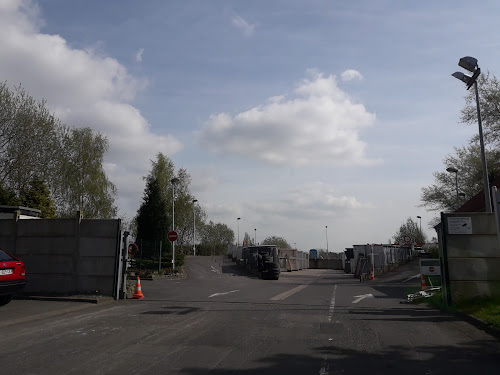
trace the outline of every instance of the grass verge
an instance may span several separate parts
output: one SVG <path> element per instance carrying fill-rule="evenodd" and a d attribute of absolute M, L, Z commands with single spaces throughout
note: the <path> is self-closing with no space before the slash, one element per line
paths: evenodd
<path fill-rule="evenodd" d="M 421 298 L 414 301 L 414 303 L 420 304 L 421 303 L 427 303 L 443 311 L 454 312 L 462 312 L 475 317 L 495 327 L 500 328 L 500 298 L 485 298 L 477 298 L 460 301 L 448 307 L 443 302 L 442 292 L 438 290 L 433 296 L 426 298 Z M 419 293 L 417 291 L 413 293 Z"/>

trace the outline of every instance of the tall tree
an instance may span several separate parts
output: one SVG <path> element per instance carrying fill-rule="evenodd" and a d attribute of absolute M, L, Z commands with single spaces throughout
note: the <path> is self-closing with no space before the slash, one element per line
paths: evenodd
<path fill-rule="evenodd" d="M 245 232 L 244 237 L 244 245 L 249 246 L 247 245 L 251 245 L 253 244 L 253 240 L 247 232 Z"/>
<path fill-rule="evenodd" d="M 415 243 L 425 243 L 427 240 L 425 235 L 420 229 L 417 222 L 410 217 L 398 228 L 393 238 L 396 243 L 402 243 L 407 235 Z"/>
<path fill-rule="evenodd" d="M 53 201 L 51 198 L 49 190 L 45 182 L 38 179 L 34 179 L 31 183 L 28 189 L 23 193 L 21 198 L 23 207 L 24 206 L 41 210 L 40 217 L 45 218 L 56 218 L 56 209 Z"/>
<path fill-rule="evenodd" d="M 435 180 L 434 185 L 421 188 L 421 206 L 426 208 L 430 211 L 438 211 L 449 212 L 457 209 L 456 198 L 456 187 L 455 174 L 446 171 L 446 167 L 454 167 L 458 169 L 457 176 L 459 193 L 465 194 L 465 199 L 469 199 L 482 190 L 483 190 L 483 183 L 482 164 L 480 154 L 480 145 L 476 142 L 472 142 L 467 146 L 454 148 L 454 154 L 447 156 L 443 161 L 443 170 L 433 173 Z M 494 180 L 495 176 L 500 177 L 500 150 L 495 148 L 490 148 L 486 154 L 490 181 Z M 463 198 L 459 198 L 460 205 L 464 203 Z"/>
<path fill-rule="evenodd" d="M 116 217 L 117 209 L 114 203 L 116 196 L 116 187 L 108 178 L 103 168 L 104 155 L 109 146 L 107 138 L 100 133 L 95 133 L 89 128 L 82 128 L 72 129 L 66 128 L 62 136 L 62 146 L 58 160 L 60 171 L 59 177 L 53 180 L 53 186 L 54 194 L 61 216 L 73 216 L 76 210 L 81 210 L 84 217 L 106 219 Z"/>
<path fill-rule="evenodd" d="M 166 205 L 165 197 L 160 190 L 160 184 L 158 180 L 155 176 L 149 176 L 147 181 L 142 203 L 139 209 L 136 217 L 137 229 L 137 239 L 143 239 L 161 241 L 166 245 L 168 241 L 167 238 L 168 231 L 167 230 L 168 222 L 167 213 L 165 209 Z"/>
<path fill-rule="evenodd" d="M 215 223 L 211 221 L 208 223 L 203 225 L 200 229 L 201 238 L 200 241 L 201 246 L 200 247 L 203 252 L 200 254 L 207 255 L 218 255 L 225 254 L 227 249 L 227 245 L 235 241 L 235 236 L 233 230 L 229 228 L 226 224 L 219 223 Z"/>
<path fill-rule="evenodd" d="M 48 181 L 58 174 L 55 162 L 58 150 L 60 146 L 58 142 L 58 133 L 61 128 L 61 123 L 47 110 L 45 101 L 37 101 L 20 86 L 11 91 L 5 83 L 0 83 L 0 183 L 4 188 L 9 189 L 19 195 L 22 190 L 26 190 L 33 179 L 37 176 L 42 179 Z"/>
<path fill-rule="evenodd" d="M 278 236 L 272 236 L 265 238 L 261 243 L 261 244 L 266 245 L 275 245 L 279 248 L 286 249 L 291 249 L 291 245 L 282 237 Z"/>
<path fill-rule="evenodd" d="M 481 112 L 481 117 L 485 142 L 496 145 L 496 147 L 500 146 L 500 81 L 493 75 L 488 72 L 481 74 L 478 78 L 478 87 L 479 101 Z M 474 126 L 478 125 L 476 102 L 476 98 L 474 90 L 470 90 L 465 98 L 465 105 L 461 112 L 461 121 L 466 124 Z"/>

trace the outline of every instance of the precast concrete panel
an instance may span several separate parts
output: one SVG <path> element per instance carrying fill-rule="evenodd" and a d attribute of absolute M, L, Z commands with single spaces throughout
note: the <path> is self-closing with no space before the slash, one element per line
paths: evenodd
<path fill-rule="evenodd" d="M 116 236 L 117 228 L 117 220 L 103 220 L 91 219 L 87 219 L 81 221 L 79 230 L 82 237 L 112 237 Z"/>
<path fill-rule="evenodd" d="M 114 275 L 115 259 L 110 257 L 80 257 L 78 262 L 77 271 L 79 275 L 92 276 L 92 275 L 101 276 Z"/>
<path fill-rule="evenodd" d="M 27 283 L 23 293 L 35 293 L 33 294 L 45 293 L 49 290 L 51 294 L 75 294 L 75 287 L 73 275 L 57 274 L 53 273 L 48 278 L 47 275 L 39 274 L 33 274 L 27 279 Z"/>
<path fill-rule="evenodd" d="M 76 227 L 74 219 L 40 219 L 38 220 L 18 220 L 17 225 L 17 236 L 23 237 L 23 236 L 46 237 L 74 237 L 76 234 Z"/>
<path fill-rule="evenodd" d="M 450 258 L 461 257 L 491 257 L 500 256 L 498 239 L 495 234 L 477 235 L 463 235 L 449 236 L 447 244 L 448 244 L 448 255 Z"/>
<path fill-rule="evenodd" d="M 498 258 L 459 258 L 449 259 L 449 274 L 451 280 L 470 281 L 500 281 L 500 257 Z"/>
<path fill-rule="evenodd" d="M 80 293 L 91 294 L 112 295 L 113 291 L 113 276 L 92 276 L 90 277 L 82 275 L 78 279 L 77 287 Z"/>
<path fill-rule="evenodd" d="M 116 251 L 116 246 L 117 238 L 99 238 L 81 237 L 79 244 L 79 250 L 80 256 L 110 257 L 114 258 Z"/>
<path fill-rule="evenodd" d="M 55 237 L 51 236 L 43 237 L 36 236 L 32 237 L 17 237 L 16 252 L 19 255 L 28 254 L 51 255 L 73 255 L 76 246 L 74 237 Z"/>
<path fill-rule="evenodd" d="M 38 255 L 26 254 L 21 256 L 20 256 L 26 267 L 26 278 L 28 279 L 35 274 L 73 274 L 73 255 L 68 255 L 64 256 Z"/>

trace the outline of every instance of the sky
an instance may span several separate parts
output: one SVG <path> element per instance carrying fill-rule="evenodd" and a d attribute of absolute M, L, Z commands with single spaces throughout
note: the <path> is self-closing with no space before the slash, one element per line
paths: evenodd
<path fill-rule="evenodd" d="M 111 181 L 117 186 L 119 215 L 130 220 L 134 217 L 143 199 L 144 181 L 158 152 L 169 156 L 177 168 L 184 168 L 192 175 L 191 191 L 212 221 L 226 223 L 242 241 L 245 231 L 259 242 L 269 236 L 281 236 L 301 251 L 314 248 L 340 252 L 354 244 L 387 243 L 407 217 L 419 222 L 429 239 L 436 233 L 427 223 L 439 214 L 420 207 L 421 189 L 434 183 L 433 172 L 444 170 L 443 159 L 457 146 L 465 145 L 478 128 L 460 123 L 460 113 L 467 92 L 463 83 L 451 77 L 461 56 L 476 56 L 483 71 L 499 74 L 500 36 L 491 31 L 500 23 L 500 1 L 432 1 L 410 2 L 395 1 L 271 0 L 264 1 L 60 0 L 0 0 L 0 79 L 12 87 L 21 84 L 34 98 L 46 100 L 47 107 L 65 124 L 76 127 L 88 126 L 104 134 L 111 144 L 103 165 Z"/>

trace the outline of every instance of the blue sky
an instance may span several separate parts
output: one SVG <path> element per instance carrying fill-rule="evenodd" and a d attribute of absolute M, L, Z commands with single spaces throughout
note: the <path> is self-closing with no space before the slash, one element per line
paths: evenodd
<path fill-rule="evenodd" d="M 170 155 L 176 166 L 186 168 L 192 175 L 192 191 L 213 221 L 224 222 L 236 231 L 236 218 L 240 216 L 240 237 L 257 229 L 257 241 L 269 235 L 281 235 L 302 250 L 326 247 L 326 229 L 328 225 L 329 250 L 340 251 L 353 244 L 387 242 L 407 217 L 422 216 L 422 226 L 430 237 L 435 234 L 426 225 L 436 214 L 419 207 L 420 190 L 433 182 L 432 172 L 444 169 L 442 159 L 457 146 L 464 145 L 477 129 L 459 123 L 459 111 L 464 106 L 465 87 L 449 74 L 461 69 L 456 65 L 460 56 L 476 56 L 482 69 L 497 75 L 500 39 L 492 30 L 500 23 L 500 3 L 483 1 L 480 5 L 462 1 L 420 2 L 380 1 L 181 1 L 5 0 L 0 3 L 0 20 L 4 28 L 0 40 L 0 78 L 12 85 L 20 83 L 35 97 L 42 99 L 63 122 L 75 126 L 89 126 L 104 133 L 111 141 L 105 169 L 118 188 L 120 213 L 132 219 L 140 204 L 150 161 L 158 151 Z"/>

